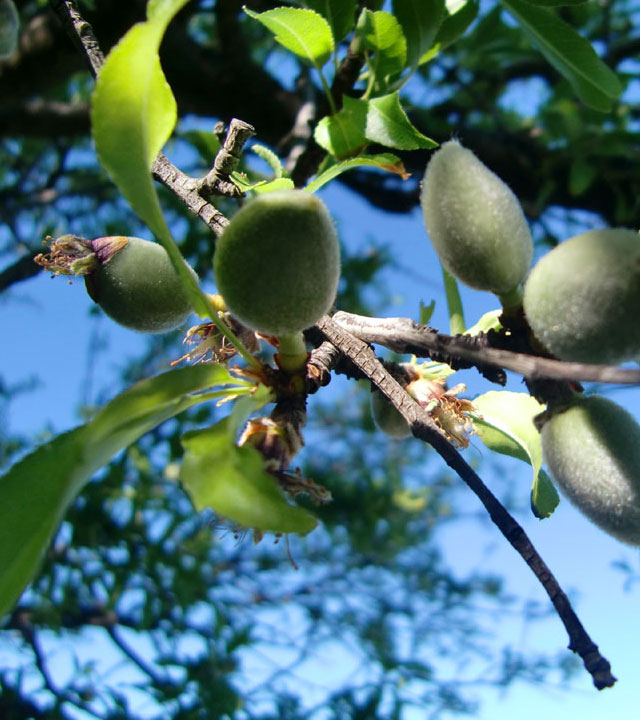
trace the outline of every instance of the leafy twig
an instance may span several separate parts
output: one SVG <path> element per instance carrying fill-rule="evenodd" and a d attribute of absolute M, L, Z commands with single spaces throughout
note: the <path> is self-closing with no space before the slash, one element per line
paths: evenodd
<path fill-rule="evenodd" d="M 213 167 L 209 173 L 201 180 L 198 189 L 199 193 L 204 197 L 218 194 L 230 197 L 240 197 L 243 193 L 233 182 L 230 178 L 230 174 L 236 169 L 241 156 L 244 144 L 251 136 L 255 135 L 255 128 L 248 123 L 234 118 L 231 121 L 223 144 L 216 156 Z"/>
<path fill-rule="evenodd" d="M 597 689 L 614 686 L 616 679 L 611 673 L 610 663 L 601 655 L 572 608 L 568 598 L 522 528 L 487 487 L 454 447 L 441 433 L 429 413 L 420 407 L 384 367 L 367 344 L 344 329 L 326 315 L 315 325 L 333 345 L 351 360 L 390 401 L 409 425 L 414 436 L 431 445 L 477 496 L 486 508 L 492 520 L 534 573 L 546 591 L 569 635 L 569 648 L 580 656 Z"/>

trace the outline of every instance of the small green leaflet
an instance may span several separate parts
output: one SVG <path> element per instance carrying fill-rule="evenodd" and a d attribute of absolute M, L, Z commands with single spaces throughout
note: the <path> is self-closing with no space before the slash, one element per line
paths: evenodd
<path fill-rule="evenodd" d="M 317 525 L 316 519 L 303 508 L 289 504 L 278 486 L 276 479 L 265 471 L 263 459 L 257 449 L 248 445 L 237 447 L 235 440 L 235 424 L 232 417 L 227 417 L 209 428 L 186 433 L 182 438 L 185 454 L 180 475 L 180 480 L 191 497 L 195 507 L 200 511 L 208 508 L 243 527 L 278 533 L 308 533 Z"/>
<path fill-rule="evenodd" d="M 352 159 L 337 163 L 324 171 L 305 187 L 304 190 L 311 193 L 315 192 L 321 187 L 344 172 L 357 167 L 370 166 L 400 175 L 402 179 L 406 179 L 410 176 L 405 170 L 403 163 L 398 157 L 392 154 L 378 154 L 376 155 L 363 155 Z"/>
<path fill-rule="evenodd" d="M 19 16 L 13 0 L 0 0 L 0 60 L 9 58 L 13 53 L 18 43 L 19 23 Z"/>
<path fill-rule="evenodd" d="M 244 6 L 243 11 L 252 18 L 257 20 L 273 33 L 276 40 L 288 50 L 307 61 L 319 70 L 329 59 L 334 50 L 334 41 L 331 28 L 325 18 L 312 10 L 296 8 L 281 7 L 261 13 L 257 13 Z"/>
<path fill-rule="evenodd" d="M 277 154 L 265 146 L 258 144 L 253 144 L 250 149 L 254 153 L 267 162 L 273 171 L 276 179 L 282 178 L 284 170 L 280 159 Z"/>
<path fill-rule="evenodd" d="M 43 556 L 69 505 L 95 472 L 110 460 L 112 456 L 167 419 L 194 405 L 214 397 L 247 393 L 253 386 L 232 376 L 221 366 L 209 363 L 174 370 L 136 384 L 117 396 L 100 411 L 91 422 L 62 435 L 43 445 L 14 465 L 0 480 L 0 617 L 9 610 L 37 571 Z M 194 394 L 215 386 L 222 387 L 217 392 Z"/>
<path fill-rule="evenodd" d="M 500 320 L 503 311 L 501 308 L 495 310 L 489 311 L 481 316 L 479 320 L 471 327 L 466 330 L 465 334 L 472 336 L 478 335 L 481 332 L 487 332 L 490 330 L 500 330 L 502 327 Z"/>
<path fill-rule="evenodd" d="M 429 305 L 425 305 L 422 300 L 420 301 L 419 308 L 419 318 L 418 322 L 422 325 L 428 325 L 429 321 L 430 321 L 435 309 L 435 300 L 432 300 Z"/>
<path fill-rule="evenodd" d="M 530 464 L 533 469 L 533 479 L 531 493 L 531 504 L 534 515 L 540 519 L 550 516 L 559 503 L 559 496 L 548 476 L 542 469 L 542 452 L 540 435 L 533 422 L 533 418 L 545 408 L 528 394 L 503 391 L 491 391 L 474 399 L 473 404 L 480 416 L 473 418 L 475 430 L 482 441 L 488 448 L 496 452 L 514 457 Z"/>
<path fill-rule="evenodd" d="M 611 109 L 612 103 L 622 93 L 622 86 L 616 74 L 600 60 L 590 43 L 579 35 L 573 28 L 548 9 L 535 6 L 523 0 L 500 0 L 503 7 L 509 11 L 533 41 L 549 63 L 563 76 L 567 79 L 580 99 L 588 106 L 596 110 L 607 112 Z"/>
<path fill-rule="evenodd" d="M 368 101 L 345 96 L 343 108 L 337 114 L 323 118 L 318 124 L 314 136 L 319 145 L 335 157 L 339 158 L 348 157 L 361 151 L 367 143 L 372 142 L 400 150 L 430 149 L 437 146 L 437 143 L 420 133 L 412 124 L 401 106 L 398 92 L 394 92 Z"/>
<path fill-rule="evenodd" d="M 373 12 L 365 8 L 360 15 L 356 27 L 356 34 L 361 40 L 369 52 L 368 64 L 375 78 L 377 91 L 382 92 L 388 87 L 390 80 L 401 72 L 405 68 L 407 47 L 405 38 L 399 22 L 392 14 L 382 10 Z"/>
<path fill-rule="evenodd" d="M 402 27 L 407 46 L 407 65 L 413 67 L 417 65 L 426 51 L 432 46 L 444 14 L 444 0 L 392 0 L 393 13 Z"/>
<path fill-rule="evenodd" d="M 335 43 L 340 42 L 348 34 L 355 24 L 355 17 L 357 6 L 357 0 L 305 0 L 305 5 L 310 9 L 322 15 L 328 22 L 331 28 Z"/>
<path fill-rule="evenodd" d="M 147 7 L 148 21 L 134 25 L 110 52 L 100 72 L 92 98 L 91 116 L 93 136 L 99 159 L 129 203 L 166 249 L 191 298 L 194 309 L 203 317 L 210 313 L 209 305 L 197 282 L 188 270 L 165 222 L 150 171 L 152 163 L 170 136 L 176 123 L 177 111 L 175 99 L 161 69 L 158 52 L 164 33 L 173 16 L 186 4 L 187 0 L 152 0 Z"/>

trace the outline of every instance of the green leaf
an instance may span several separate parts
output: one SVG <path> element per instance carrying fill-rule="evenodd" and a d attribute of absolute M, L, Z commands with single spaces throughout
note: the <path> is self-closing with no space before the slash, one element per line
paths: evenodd
<path fill-rule="evenodd" d="M 368 105 L 366 101 L 345 96 L 343 102 L 343 108 L 336 114 L 322 118 L 317 125 L 314 131 L 314 138 L 319 145 L 336 158 L 345 158 L 361 153 L 367 144 L 366 131 Z"/>
<path fill-rule="evenodd" d="M 422 301 L 420 301 L 419 310 L 419 318 L 418 322 L 422 325 L 428 325 L 428 324 L 432 317 L 435 309 L 435 300 L 432 300 L 429 305 L 425 305 Z"/>
<path fill-rule="evenodd" d="M 286 501 L 274 477 L 264 470 L 264 460 L 257 449 L 247 445 L 239 448 L 235 443 L 235 432 L 230 418 L 224 418 L 212 427 L 187 433 L 182 438 L 185 453 L 180 478 L 198 511 L 208 508 L 243 527 L 279 533 L 296 533 L 305 534 L 311 531 L 317 523 L 316 519 L 307 511 Z"/>
<path fill-rule="evenodd" d="M 437 143 L 419 132 L 411 123 L 401 106 L 398 91 L 390 94 L 370 100 L 368 104 L 367 119 L 365 135 L 368 140 L 393 148 L 403 150 L 429 149 L 437 147 Z"/>
<path fill-rule="evenodd" d="M 355 17 L 357 6 L 357 0 L 305 0 L 305 5 L 325 17 L 331 28 L 334 39 L 336 43 L 340 42 L 353 28 L 355 24 Z"/>
<path fill-rule="evenodd" d="M 548 517 L 554 512 L 560 501 L 559 495 L 551 479 L 544 470 L 540 470 L 537 477 L 534 481 L 531 489 L 530 504 L 532 512 L 537 519 L 544 519 Z"/>
<path fill-rule="evenodd" d="M 471 327 L 465 331 L 465 334 L 472 336 L 478 335 L 481 332 L 487 332 L 490 330 L 500 330 L 502 327 L 500 319 L 504 310 L 500 309 L 489 311 L 481 316 L 479 320 Z"/>
<path fill-rule="evenodd" d="M 569 179 L 569 190 L 572 196 L 576 197 L 584 193 L 593 183 L 597 176 L 597 171 L 596 167 L 585 159 L 580 157 L 575 157 L 571 163 Z"/>
<path fill-rule="evenodd" d="M 147 21 L 134 25 L 110 52 L 98 77 L 92 99 L 91 113 L 92 131 L 99 159 L 132 207 L 153 232 L 167 251 L 191 298 L 194 309 L 203 317 L 210 313 L 209 305 L 196 280 L 188 270 L 165 222 L 150 172 L 152 163 L 173 131 L 177 116 L 176 102 L 160 66 L 158 51 L 162 38 L 171 19 L 186 4 L 187 0 L 152 0 L 147 7 Z"/>
<path fill-rule="evenodd" d="M 12 55 L 18 43 L 19 25 L 19 16 L 13 0 L 0 0 L 0 59 L 7 59 Z"/>
<path fill-rule="evenodd" d="M 251 145 L 251 151 L 267 162 L 273 171 L 276 179 L 283 177 L 283 166 L 277 154 L 265 146 L 258 144 Z"/>
<path fill-rule="evenodd" d="M 493 451 L 519 459 L 531 465 L 533 469 L 532 494 L 531 499 L 536 517 L 543 518 L 551 514 L 559 502 L 559 497 L 555 494 L 555 504 L 551 502 L 553 494 L 548 486 L 548 477 L 541 471 L 542 455 L 540 435 L 533 422 L 533 418 L 544 410 L 544 406 L 528 394 L 503 391 L 491 391 L 474 399 L 473 404 L 480 416 L 473 418 L 476 431 L 479 437 L 486 446 Z"/>
<path fill-rule="evenodd" d="M 235 185 L 239 187 L 244 192 L 253 191 L 258 194 L 262 193 L 271 192 L 276 190 L 293 189 L 294 185 L 293 181 L 289 178 L 277 178 L 270 181 L 266 180 L 262 180 L 255 182 L 249 181 L 247 177 L 243 174 L 238 172 L 233 172 L 230 176 Z"/>
<path fill-rule="evenodd" d="M 600 60 L 590 43 L 579 35 L 574 29 L 549 10 L 532 5 L 524 0 L 500 0 L 501 4 L 511 13 L 530 37 L 547 60 L 559 73 L 567 79 L 580 99 L 591 108 L 605 112 L 611 110 L 612 102 L 622 93 L 622 86 L 616 74 Z"/>
<path fill-rule="evenodd" d="M 212 166 L 216 156 L 221 147 L 221 143 L 216 134 L 210 131 L 200 130 L 189 130 L 180 132 L 179 137 L 190 143 L 197 151 L 202 159 L 208 167 Z"/>
<path fill-rule="evenodd" d="M 450 332 L 452 336 L 465 333 L 466 324 L 465 323 L 463 307 L 456 278 L 441 264 L 441 270 L 443 278 L 447 308 L 449 316 Z"/>
<path fill-rule="evenodd" d="M 407 64 L 412 67 L 417 65 L 424 54 L 433 44 L 444 14 L 444 0 L 393 0 L 393 11 L 401 26 L 406 39 L 407 49 Z"/>
<path fill-rule="evenodd" d="M 392 14 L 382 10 L 373 12 L 365 8 L 359 17 L 356 28 L 356 34 L 369 52 L 369 65 L 375 78 L 378 91 L 382 91 L 388 86 L 390 79 L 399 74 L 405 68 L 407 50 L 406 41 L 400 23 Z"/>
<path fill-rule="evenodd" d="M 312 10 L 296 8 L 281 7 L 261 13 L 257 13 L 245 7 L 244 12 L 252 18 L 257 20 L 273 33 L 276 41 L 292 52 L 319 69 L 326 63 L 334 50 L 334 41 L 331 28 L 325 18 Z"/>
<path fill-rule="evenodd" d="M 208 395 L 192 394 L 215 385 L 230 385 L 229 392 L 246 391 L 248 383 L 232 377 L 225 368 L 212 364 L 200 364 L 190 367 L 178 369 L 136 384 L 116 397 L 87 424 L 55 438 L 18 462 L 0 479 L 0 617 L 9 610 L 38 569 L 41 559 L 71 502 L 93 474 L 117 452 L 135 441 L 158 424 L 193 405 L 208 399 Z"/>
<path fill-rule="evenodd" d="M 405 170 L 403 163 L 397 156 L 390 154 L 379 154 L 375 155 L 365 155 L 338 163 L 330 167 L 324 171 L 303 189 L 312 193 L 317 191 L 321 187 L 344 172 L 357 167 L 370 166 L 400 175 L 402 179 L 406 179 L 410 176 Z"/>
<path fill-rule="evenodd" d="M 420 64 L 427 62 L 462 36 L 478 14 L 479 4 L 478 0 L 445 0 L 445 13 L 432 46 L 420 59 Z"/>

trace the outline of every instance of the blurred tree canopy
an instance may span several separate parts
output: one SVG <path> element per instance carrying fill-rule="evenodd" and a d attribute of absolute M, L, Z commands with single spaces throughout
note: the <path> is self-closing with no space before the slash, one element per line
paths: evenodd
<path fill-rule="evenodd" d="M 31 718 L 257 718 L 402 718 L 408 708 L 465 713 L 473 709 L 474 686 L 567 677 L 577 665 L 567 654 L 523 658 L 507 647 L 496 658 L 491 640 L 503 611 L 544 614 L 505 593 L 501 577 L 480 571 L 458 578 L 443 559 L 437 531 L 459 517 L 460 484 L 422 446 L 382 440 L 369 417 L 366 389 L 345 398 L 317 399 L 302 471 L 331 490 L 335 502 L 318 512 L 323 527 L 287 552 L 284 539 L 253 544 L 196 512 L 171 473 L 182 452 L 179 438 L 185 429 L 215 419 L 218 409 L 200 406 L 161 426 L 115 459 L 75 502 L 52 546 L 41 573 L 3 624 L 0 646 L 17 660 L 0 670 L 0 716 L 12 720 Z M 637 225 L 640 196 L 637 90 L 640 5 L 632 0 L 569 4 L 554 11 L 589 40 L 622 81 L 626 91 L 608 114 L 585 107 L 499 5 L 470 1 L 470 31 L 416 71 L 405 95 L 409 117 L 420 131 L 439 142 L 458 136 L 518 194 L 539 243 L 554 244 L 559 222 L 581 226 L 587 213 L 606 225 Z M 42 270 L 32 262 L 45 236 L 70 232 L 85 237 L 140 234 L 140 223 L 96 160 L 90 137 L 89 101 L 94 82 L 85 60 L 47 2 L 21 2 L 19 48 L 0 66 L 0 289 L 5 293 Z M 278 49 L 270 33 L 242 13 L 243 5 L 259 13 L 282 4 L 259 0 L 193 0 L 171 22 L 160 50 L 163 68 L 176 97 L 180 117 L 175 144 L 185 173 L 203 175 L 214 158 L 209 138 L 216 122 L 239 118 L 255 126 L 258 139 L 284 157 L 314 156 L 307 121 L 326 114 L 325 99 L 306 66 Z M 418 203 L 418 186 L 429 152 L 399 152 L 411 179 L 354 169 L 338 179 L 375 206 L 390 213 L 407 213 Z M 133 24 L 145 18 L 145 1 L 90 0 L 79 5 L 105 54 Z M 165 190 L 162 199 L 184 255 L 203 278 L 210 272 L 212 234 Z M 368 303 L 366 292 L 393 254 L 345 257 L 339 307 L 350 312 L 384 312 Z M 126 371 L 123 382 L 143 378 L 180 354 L 179 337 L 150 338 L 147 352 Z M 32 443 L 32 439 L 0 434 L 0 461 L 6 465 Z M 352 672 L 326 684 L 321 669 L 329 657 L 352 668 Z M 6 387 L 0 375 L 0 413 L 20 387 Z M 478 674 L 459 684 L 457 670 L 473 662 Z M 72 647 L 60 661 L 55 647 Z"/>

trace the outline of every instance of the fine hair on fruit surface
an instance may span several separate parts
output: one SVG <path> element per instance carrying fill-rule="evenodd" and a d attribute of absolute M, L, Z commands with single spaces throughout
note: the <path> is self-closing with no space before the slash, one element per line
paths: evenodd
<path fill-rule="evenodd" d="M 214 273 L 217 286 L 231 312 L 242 322 L 256 331 L 273 336 L 291 335 L 311 326 L 331 308 L 336 295 L 340 273 L 340 250 L 336 232 L 327 208 L 319 198 L 302 190 L 289 190 L 261 194 L 238 211 L 218 241 L 214 257 Z"/>

